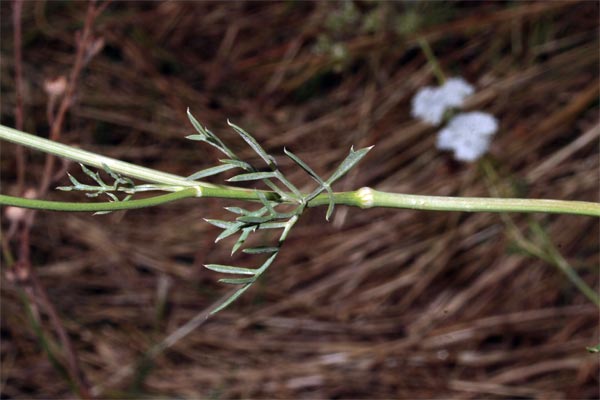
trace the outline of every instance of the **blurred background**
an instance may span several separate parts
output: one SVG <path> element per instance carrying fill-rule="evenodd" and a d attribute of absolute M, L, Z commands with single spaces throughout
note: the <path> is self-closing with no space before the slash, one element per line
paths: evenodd
<path fill-rule="evenodd" d="M 160 207 L 98 216 L 44 212 L 26 216 L 2 210 L 1 398 L 466 398 L 598 398 L 598 355 L 585 351 L 599 340 L 598 307 L 568 280 L 564 271 L 576 272 L 597 294 L 599 274 L 599 227 L 597 218 L 559 215 L 479 214 L 338 208 L 329 224 L 323 208 L 307 210 L 267 274 L 230 308 L 206 320 L 206 313 L 229 291 L 203 263 L 256 265 L 256 256 L 230 256 L 231 242 L 213 243 L 220 231 L 202 218 L 230 219 L 223 207 L 236 202 L 206 199 L 183 201 Z M 285 145 L 321 174 L 328 175 L 346 155 L 350 147 L 376 146 L 359 166 L 333 188 L 341 192 L 368 185 L 380 190 L 428 195 L 525 197 L 599 201 L 598 135 L 599 6 L 597 2 L 423 2 L 349 1 L 327 2 L 132 2 L 2 1 L 1 11 L 1 124 L 126 161 L 185 176 L 217 163 L 219 155 L 212 147 L 183 139 L 194 131 L 186 118 L 186 108 L 244 157 L 256 157 L 225 123 L 228 118 L 254 135 L 279 162 L 292 181 L 307 191 L 313 188 L 311 179 L 281 154 Z M 464 108 L 492 113 L 500 125 L 486 159 L 466 165 L 435 148 L 437 128 L 415 120 L 410 113 L 411 98 L 420 87 L 439 85 L 418 40 L 426 40 L 447 77 L 462 77 L 477 88 Z M 45 198 L 90 201 L 81 193 L 60 193 L 52 188 L 69 183 L 66 171 L 85 181 L 78 165 L 56 160 L 48 176 L 44 154 L 1 143 L 2 194 L 21 195 L 49 177 Z M 272 236 L 258 236 L 257 243 L 272 244 Z"/>

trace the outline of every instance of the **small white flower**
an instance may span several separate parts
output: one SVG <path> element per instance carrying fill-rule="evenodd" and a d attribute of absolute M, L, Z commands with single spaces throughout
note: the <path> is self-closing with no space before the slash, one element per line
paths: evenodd
<path fill-rule="evenodd" d="M 446 110 L 453 107 L 460 107 L 463 103 L 465 98 L 474 93 L 474 88 L 461 78 L 449 78 L 443 86 L 439 87 L 425 87 L 419 90 L 412 100 L 412 110 L 411 112 L 413 116 L 433 125 L 439 125 Z"/>
<path fill-rule="evenodd" d="M 440 88 L 444 95 L 444 100 L 446 105 L 450 107 L 458 107 L 462 106 L 466 98 L 474 93 L 474 89 L 472 85 L 471 85 L 461 78 L 451 78 L 446 81 L 444 85 Z"/>
<path fill-rule="evenodd" d="M 425 87 L 418 91 L 412 100 L 412 112 L 413 117 L 418 118 L 432 125 L 437 125 L 442 121 L 443 115 L 447 107 L 445 101 L 443 92 L 439 88 Z"/>
<path fill-rule="evenodd" d="M 438 149 L 443 150 L 453 150 L 455 158 L 460 161 L 472 162 L 479 158 L 488 150 L 492 137 L 496 132 L 498 128 L 498 122 L 492 115 L 481 112 L 471 112 L 457 115 L 449 121 L 449 125 L 438 133 L 437 144 Z"/>

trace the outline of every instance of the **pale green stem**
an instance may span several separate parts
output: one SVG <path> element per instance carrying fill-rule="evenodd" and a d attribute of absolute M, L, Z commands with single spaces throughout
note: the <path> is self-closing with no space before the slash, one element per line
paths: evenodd
<path fill-rule="evenodd" d="M 256 201 L 260 201 L 257 191 L 233 187 L 214 185 L 202 182 L 186 180 L 182 177 L 138 166 L 48 140 L 0 125 L 0 139 L 23 145 L 101 169 L 106 165 L 114 172 L 144 181 L 182 187 L 180 191 L 169 194 L 138 200 L 130 200 L 125 202 L 85 203 L 50 202 L 42 200 L 23 199 L 0 194 L 0 205 L 5 205 L 61 211 L 110 211 L 158 205 L 189 197 L 212 197 Z M 335 204 L 361 207 L 361 208 L 384 207 L 423 210 L 475 212 L 531 212 L 573 214 L 593 216 L 600 216 L 600 204 L 591 202 L 529 199 L 449 197 L 400 194 L 377 191 L 369 188 L 363 188 L 353 192 L 334 193 L 333 197 Z M 329 205 L 329 194 L 321 194 L 308 202 L 310 207 Z M 269 199 L 276 200 L 280 197 L 273 192 L 264 192 Z"/>
<path fill-rule="evenodd" d="M 195 186 L 200 185 L 214 187 L 215 185 L 188 180 L 182 177 L 175 175 L 143 167 L 107 157 L 91 152 L 32 135 L 0 124 L 0 139 L 1 139 L 51 154 L 87 165 L 101 169 L 106 165 L 113 171 L 129 177 L 139 179 L 146 182 L 159 183 L 168 185 L 191 186 Z"/>
<path fill-rule="evenodd" d="M 570 214 L 594 216 L 600 217 L 600 204 L 591 202 L 536 199 L 466 197 L 428 196 L 383 192 L 367 188 L 363 188 L 353 192 L 334 193 L 334 203 L 367 208 L 380 207 L 399 208 L 419 210 L 445 211 L 480 212 L 530 212 Z M 322 194 L 309 203 L 309 206 L 326 205 L 328 201 L 328 195 Z"/>
<path fill-rule="evenodd" d="M 442 85 L 445 83 L 446 78 L 429 44 L 425 39 L 421 38 L 418 42 L 428 61 L 432 69 L 434 74 L 438 80 L 439 84 Z"/>
<path fill-rule="evenodd" d="M 455 197 L 429 196 L 390 193 L 377 191 L 367 188 L 363 188 L 357 191 L 333 193 L 335 204 L 366 208 L 381 207 L 436 211 L 487 212 L 529 212 L 570 214 L 600 217 L 600 204 L 589 202 L 532 199 Z M 0 195 L 0 205 L 9 205 L 18 207 L 42 209 L 56 211 L 111 211 L 156 206 L 186 198 L 197 197 L 210 197 L 254 201 L 261 201 L 256 191 L 201 187 L 197 186 L 172 193 L 139 200 L 130 200 L 122 202 L 110 202 L 76 203 L 39 200 Z M 329 194 L 321 194 L 307 204 L 310 207 L 329 205 Z M 275 200 L 278 196 L 272 192 L 261 192 L 267 194 L 269 198 Z"/>

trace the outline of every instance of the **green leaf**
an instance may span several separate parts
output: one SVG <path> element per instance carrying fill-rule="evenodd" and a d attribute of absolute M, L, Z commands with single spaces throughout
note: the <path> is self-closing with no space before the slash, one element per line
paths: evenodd
<path fill-rule="evenodd" d="M 110 176 L 116 181 L 121 181 L 123 178 L 118 174 L 112 171 L 107 164 L 103 163 L 101 163 L 101 165 L 105 172 Z"/>
<path fill-rule="evenodd" d="M 248 268 L 239 267 L 217 264 L 207 264 L 203 266 L 210 270 L 217 272 L 230 274 L 251 275 L 256 275 L 257 270 Z"/>
<path fill-rule="evenodd" d="M 102 187 L 103 187 L 107 186 L 100 177 L 98 173 L 94 172 L 89 169 L 84 165 L 80 163 L 79 164 L 83 172 L 91 178 Z"/>
<path fill-rule="evenodd" d="M 252 227 L 243 228 L 239 238 L 238 239 L 232 248 L 232 252 L 231 253 L 232 255 L 243 245 L 250 234 L 256 230 L 257 226 L 250 226 Z"/>
<path fill-rule="evenodd" d="M 203 219 L 207 222 L 212 225 L 222 229 L 227 229 L 234 225 L 237 225 L 237 223 L 232 221 L 228 221 L 213 219 Z"/>
<path fill-rule="evenodd" d="M 298 196 L 294 194 L 290 194 L 285 192 L 281 189 L 274 183 L 267 179 L 262 181 L 272 190 L 279 195 L 281 199 L 286 199 L 294 201 L 294 200 L 298 200 L 300 198 Z"/>
<path fill-rule="evenodd" d="M 249 171 L 254 171 L 254 169 L 250 164 L 240 160 L 234 159 L 220 159 L 219 161 L 222 163 L 230 165 L 234 165 L 244 170 Z"/>
<path fill-rule="evenodd" d="M 199 133 L 198 135 L 191 135 L 187 136 L 188 139 L 195 140 L 203 141 L 209 144 L 218 149 L 229 157 L 233 159 L 237 159 L 236 155 L 230 150 L 225 145 L 219 138 L 207 129 L 200 124 L 193 116 L 188 107 L 187 114 L 190 121 L 194 127 Z"/>
<path fill-rule="evenodd" d="M 190 135 L 186 136 L 186 138 L 191 140 L 198 141 L 202 141 L 206 142 L 207 140 L 207 136 L 202 134 L 192 134 L 194 135 Z"/>
<path fill-rule="evenodd" d="M 75 177 L 74 177 L 69 173 L 67 173 L 68 177 L 72 184 L 76 187 L 81 185 L 79 181 L 77 181 Z"/>
<path fill-rule="evenodd" d="M 298 220 L 299 216 L 297 215 L 293 215 L 284 225 L 284 229 L 279 239 L 280 244 L 281 243 L 285 241 L 291 229 L 295 224 Z"/>
<path fill-rule="evenodd" d="M 334 172 L 326 182 L 326 183 L 330 185 L 332 184 L 343 176 L 359 162 L 374 146 L 370 146 L 356 151 L 352 147 L 349 154 L 342 162 L 338 168 Z"/>
<path fill-rule="evenodd" d="M 287 222 L 269 222 L 265 223 L 258 225 L 258 229 L 279 229 L 284 228 L 287 226 Z"/>
<path fill-rule="evenodd" d="M 93 216 L 100 215 L 104 215 L 112 213 L 112 211 L 97 211 L 92 214 Z"/>
<path fill-rule="evenodd" d="M 322 186 L 323 186 L 327 185 L 325 183 L 316 172 L 300 159 L 300 158 L 284 147 L 284 153 L 297 164 L 309 175 Z"/>
<path fill-rule="evenodd" d="M 329 201 L 328 208 L 326 214 L 326 221 L 329 221 L 331 216 L 333 213 L 335 206 L 335 202 L 333 196 L 333 194 L 330 189 L 328 192 L 329 194 Z"/>
<path fill-rule="evenodd" d="M 244 293 L 252 284 L 250 283 L 238 290 L 231 296 L 220 305 L 209 313 L 212 315 L 222 310 L 228 306 Z"/>
<path fill-rule="evenodd" d="M 600 342 L 598 345 L 590 347 L 586 347 L 586 350 L 591 353 L 599 353 L 600 351 Z"/>
<path fill-rule="evenodd" d="M 279 251 L 279 247 L 256 247 L 252 248 L 248 248 L 243 250 L 243 253 L 250 254 L 259 254 L 270 253 L 274 253 Z"/>
<path fill-rule="evenodd" d="M 260 276 L 272 263 L 277 256 L 279 252 L 275 252 L 270 256 L 256 272 L 256 276 Z"/>
<path fill-rule="evenodd" d="M 186 113 L 187 111 L 188 118 L 195 129 L 198 131 L 199 135 L 190 135 L 193 136 L 198 136 L 203 138 L 201 139 L 202 138 L 192 139 L 193 140 L 202 140 L 206 141 L 209 137 L 209 133 L 207 129 L 200 124 L 191 113 L 191 112 L 188 106 Z"/>
<path fill-rule="evenodd" d="M 195 180 L 214 175 L 233 169 L 238 168 L 236 165 L 230 164 L 223 164 L 225 165 L 220 165 L 203 170 L 197 172 L 185 178 L 187 180 Z"/>
<path fill-rule="evenodd" d="M 274 172 L 255 172 L 253 173 L 249 173 L 237 175 L 229 179 L 226 180 L 229 182 L 236 182 L 249 181 L 265 179 L 276 177 Z"/>
<path fill-rule="evenodd" d="M 333 197 L 333 193 L 331 187 L 329 183 L 322 180 L 322 178 L 296 155 L 284 148 L 284 153 L 296 163 L 320 185 L 320 188 L 312 193 L 305 198 L 307 202 L 311 200 L 324 190 L 328 192 L 329 198 L 329 203 L 326 215 L 326 219 L 328 222 L 334 210 L 335 203 Z M 349 167 L 350 169 L 353 164 Z"/>
<path fill-rule="evenodd" d="M 224 207 L 224 209 L 235 214 L 240 215 L 246 215 L 250 212 L 249 211 L 239 207 Z"/>
<path fill-rule="evenodd" d="M 241 222 L 236 222 L 236 223 L 223 231 L 215 240 L 215 243 L 232 235 L 238 232 L 245 224 Z"/>
<path fill-rule="evenodd" d="M 274 208 L 277 204 L 277 203 L 269 201 L 264 193 L 258 191 L 256 192 L 261 202 L 265 207 L 268 211 L 269 215 L 272 216 L 276 215 L 277 213 Z"/>
<path fill-rule="evenodd" d="M 263 207 L 257 210 L 253 211 L 238 207 L 224 207 L 226 210 L 238 215 L 247 216 L 259 217 L 262 216 L 268 211 L 266 207 Z"/>
<path fill-rule="evenodd" d="M 248 133 L 238 126 L 232 123 L 228 120 L 227 122 L 243 139 L 266 163 L 270 167 L 274 170 L 277 165 L 275 159 L 267 153 L 253 137 Z"/>
<path fill-rule="evenodd" d="M 117 202 L 119 201 L 118 197 L 114 194 L 109 192 L 104 193 L 113 200 L 111 201 Z"/>
<path fill-rule="evenodd" d="M 243 216 L 236 218 L 237 221 L 250 224 L 262 224 L 270 221 L 274 219 L 271 215 L 265 216 L 253 216 L 245 215 L 247 216 Z"/>
<path fill-rule="evenodd" d="M 250 284 L 254 282 L 256 278 L 223 278 L 218 280 L 218 282 L 223 283 L 235 285 L 246 284 Z"/>

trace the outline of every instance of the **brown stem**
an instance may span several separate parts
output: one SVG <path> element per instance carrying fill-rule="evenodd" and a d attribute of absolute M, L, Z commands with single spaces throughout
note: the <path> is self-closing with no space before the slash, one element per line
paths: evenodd
<path fill-rule="evenodd" d="M 20 241 L 18 259 L 15 272 L 20 277 L 22 282 L 28 282 L 31 288 L 30 292 L 34 304 L 38 304 L 48 315 L 52 326 L 59 338 L 65 355 L 68 371 L 77 388 L 79 396 L 86 399 L 91 398 L 88 385 L 71 341 L 63 324 L 42 283 L 38 280 L 30 261 L 30 231 L 35 218 L 35 212 L 29 212 L 21 222 Z M 108 3 L 106 2 L 96 8 L 96 1 L 91 0 L 88 5 L 83 30 L 77 36 L 75 61 L 71 70 L 65 93 L 56 114 L 50 123 L 50 140 L 59 140 L 63 127 L 64 119 L 74 100 L 77 84 L 83 68 L 90 59 L 85 56 L 93 41 L 92 32 L 93 25 L 96 18 Z M 17 104 L 15 112 L 17 128 L 21 130 L 23 129 L 21 46 L 20 18 L 22 6 L 22 0 L 15 0 L 14 6 L 15 30 L 15 68 L 17 91 Z M 47 156 L 44 167 L 41 182 L 38 188 L 38 197 L 44 197 L 54 179 L 55 156 Z M 24 176 L 18 179 L 24 180 Z M 24 167 L 20 170 L 24 171 Z"/>
<path fill-rule="evenodd" d="M 83 30 L 77 36 L 77 41 L 76 45 L 77 49 L 74 64 L 71 71 L 65 92 L 55 117 L 52 121 L 49 138 L 52 140 L 59 140 L 61 133 L 64 120 L 67 112 L 73 103 L 77 85 L 81 72 L 85 63 L 84 61 L 86 50 L 89 47 L 92 40 L 92 30 L 94 21 L 98 14 L 94 1 L 90 1 L 87 10 Z M 47 155 L 42 178 L 39 188 L 39 196 L 43 196 L 47 191 L 51 183 L 55 161 L 55 156 Z"/>
<path fill-rule="evenodd" d="M 24 111 L 23 110 L 23 91 L 22 54 L 21 48 L 22 38 L 21 28 L 22 0 L 14 0 L 13 5 L 13 40 L 14 62 L 16 104 L 14 112 L 15 116 L 15 125 L 16 129 L 23 130 Z M 25 174 L 25 154 L 23 146 L 17 146 L 15 154 L 16 159 L 17 189 L 17 193 L 23 193 Z"/>

